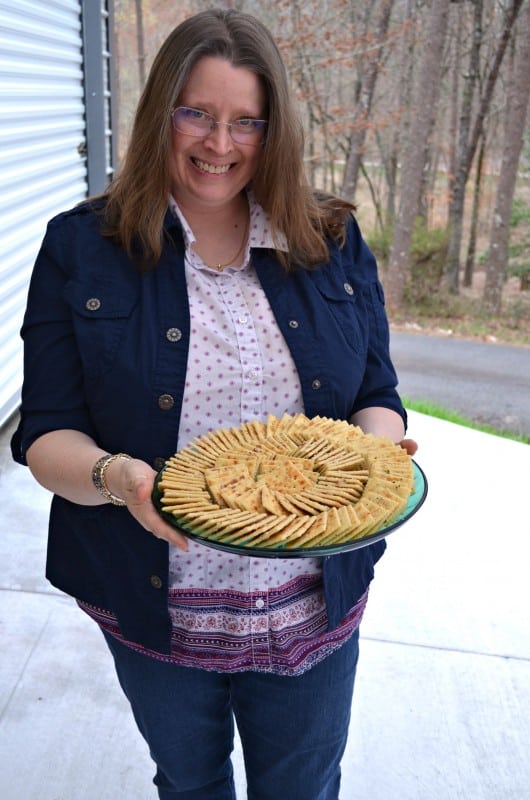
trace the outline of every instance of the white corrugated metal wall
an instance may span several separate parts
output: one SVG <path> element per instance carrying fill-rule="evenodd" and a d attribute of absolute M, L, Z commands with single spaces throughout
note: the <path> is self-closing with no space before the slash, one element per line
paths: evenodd
<path fill-rule="evenodd" d="M 22 377 L 22 349 L 19 331 L 23 315 L 30 273 L 49 217 L 85 198 L 87 191 L 86 160 L 80 156 L 78 149 L 85 141 L 85 121 L 81 13 L 81 0 L 0 0 L 0 368 L 0 426 L 17 407 Z"/>

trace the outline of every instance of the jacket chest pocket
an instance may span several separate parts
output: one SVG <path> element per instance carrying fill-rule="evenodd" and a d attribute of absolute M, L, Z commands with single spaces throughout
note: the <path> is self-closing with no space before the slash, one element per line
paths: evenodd
<path fill-rule="evenodd" d="M 63 295 L 72 310 L 73 327 L 86 377 L 92 379 L 100 377 L 111 369 L 122 344 L 126 341 L 127 327 L 137 301 L 137 296 L 130 293 L 120 293 L 114 288 L 72 281 L 66 284 Z"/>
<path fill-rule="evenodd" d="M 358 352 L 362 352 L 365 346 L 366 330 L 366 315 L 365 306 L 361 293 L 358 288 L 344 277 L 336 275 L 332 277 L 323 273 L 316 274 L 315 286 L 319 293 L 324 299 L 327 310 L 334 321 L 338 336 L 343 336 L 349 346 Z"/>

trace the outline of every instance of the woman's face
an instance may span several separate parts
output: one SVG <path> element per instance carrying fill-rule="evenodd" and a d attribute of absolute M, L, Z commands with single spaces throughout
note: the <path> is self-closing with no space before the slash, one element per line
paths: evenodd
<path fill-rule="evenodd" d="M 172 126 L 172 142 L 169 167 L 171 176 L 172 193 L 182 210 L 199 213 L 224 208 L 234 200 L 251 180 L 256 172 L 262 149 L 261 144 L 241 144 L 234 142 L 226 125 L 218 125 L 204 138 L 197 138 L 176 130 Z M 227 123 L 242 117 L 263 120 L 265 112 L 265 93 L 258 77 L 248 69 L 234 66 L 222 58 L 208 56 L 199 60 L 193 69 L 178 104 L 208 113 L 219 122 Z"/>

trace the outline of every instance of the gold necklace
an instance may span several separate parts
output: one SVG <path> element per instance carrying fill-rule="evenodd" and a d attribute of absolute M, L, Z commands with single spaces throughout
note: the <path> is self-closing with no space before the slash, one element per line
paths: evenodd
<path fill-rule="evenodd" d="M 234 256 L 227 262 L 223 264 L 222 263 L 218 263 L 214 265 L 206 265 L 209 269 L 214 269 L 219 272 L 233 263 L 238 258 L 246 244 L 250 220 L 248 215 L 247 217 L 243 237 L 238 249 Z"/>

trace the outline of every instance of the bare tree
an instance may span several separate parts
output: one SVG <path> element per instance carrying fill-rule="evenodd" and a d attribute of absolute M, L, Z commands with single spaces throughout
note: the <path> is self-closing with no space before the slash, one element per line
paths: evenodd
<path fill-rule="evenodd" d="M 472 39 L 469 57 L 469 65 L 464 77 L 464 82 L 456 147 L 456 167 L 454 175 L 449 212 L 449 226 L 450 234 L 446 273 L 447 284 L 452 290 L 457 291 L 465 197 L 465 191 L 470 168 L 470 147 L 469 143 L 472 120 L 473 103 L 480 76 L 480 53 L 483 37 L 482 32 L 483 0 L 474 0 L 474 9 L 472 29 Z"/>
<path fill-rule="evenodd" d="M 472 284 L 475 259 L 477 240 L 481 193 L 483 176 L 484 159 L 486 147 L 486 135 L 484 134 L 481 139 L 477 161 L 475 179 L 473 193 L 473 204 L 471 218 L 470 231 L 464 273 L 463 285 L 470 288 Z"/>
<path fill-rule="evenodd" d="M 142 4 L 142 0 L 135 0 L 136 26 L 137 47 L 138 55 L 138 64 L 139 82 L 141 89 L 145 85 L 146 75 L 146 60 L 144 40 L 143 9 Z"/>
<path fill-rule="evenodd" d="M 363 156 L 363 151 L 367 130 L 367 122 L 371 111 L 376 82 L 379 75 L 384 41 L 388 31 L 394 0 L 382 0 L 381 8 L 376 30 L 373 51 L 362 77 L 358 100 L 354 113 L 355 127 L 350 136 L 342 187 L 342 196 L 353 199 Z"/>
<path fill-rule="evenodd" d="M 402 305 L 405 286 L 409 271 L 409 255 L 414 222 L 418 211 L 423 172 L 428 160 L 429 141 L 428 136 L 432 128 L 432 118 L 435 112 L 440 83 L 439 78 L 448 19 L 450 0 L 436 0 L 431 6 L 420 69 L 420 75 L 414 114 L 408 135 L 400 176 L 400 206 L 394 228 L 388 266 L 388 272 L 385 283 L 389 307 L 399 309 Z"/>
<path fill-rule="evenodd" d="M 510 219 L 519 162 L 521 154 L 530 94 L 530 0 L 525 0 L 518 27 L 513 70 L 508 95 L 505 130 L 501 166 L 492 223 L 486 272 L 486 279 L 483 296 L 483 305 L 486 310 L 493 313 L 500 313 L 502 301 L 502 293 L 506 275 L 506 265 L 508 258 L 509 232 Z"/>
<path fill-rule="evenodd" d="M 398 75 L 397 90 L 394 94 L 394 116 L 396 120 L 395 124 L 391 126 L 391 138 L 387 144 L 383 141 L 380 132 L 376 130 L 376 138 L 379 150 L 379 156 L 383 165 L 387 188 L 386 215 L 385 224 L 393 224 L 396 215 L 397 195 L 397 178 L 401 141 L 406 136 L 409 124 L 409 116 L 407 112 L 411 104 L 412 80 L 415 46 L 415 11 L 412 0 L 406 0 L 403 16 L 403 30 L 395 68 Z"/>
<path fill-rule="evenodd" d="M 457 165 L 457 159 L 456 146 L 458 134 L 458 116 L 460 85 L 462 45 L 462 3 L 458 3 L 454 9 L 452 21 L 453 25 L 450 35 L 453 45 L 452 73 L 449 98 L 450 108 L 448 116 L 449 123 L 448 132 L 448 165 L 447 169 L 448 191 L 448 197 L 452 198 L 454 187 Z"/>
<path fill-rule="evenodd" d="M 524 0 L 510 0 L 510 4 L 505 14 L 504 21 L 493 61 L 486 78 L 482 95 L 473 126 L 471 120 L 474 89 L 478 80 L 478 63 L 480 47 L 482 39 L 482 16 L 483 0 L 474 0 L 475 6 L 473 32 L 473 44 L 470 56 L 469 76 L 462 100 L 458 153 L 458 163 L 449 212 L 449 240 L 445 274 L 446 288 L 453 293 L 457 293 L 459 289 L 460 255 L 463 225 L 466 186 L 478 143 L 483 129 L 484 121 L 490 105 L 504 55 L 511 36 L 514 25 Z"/>

